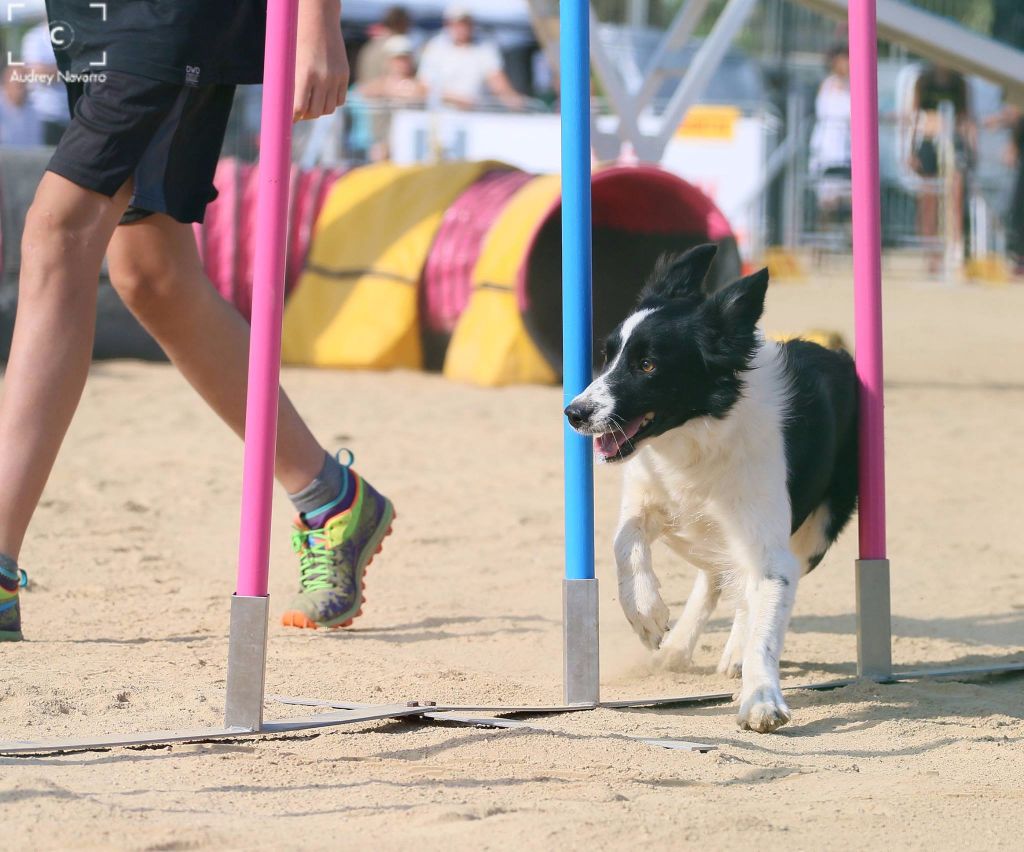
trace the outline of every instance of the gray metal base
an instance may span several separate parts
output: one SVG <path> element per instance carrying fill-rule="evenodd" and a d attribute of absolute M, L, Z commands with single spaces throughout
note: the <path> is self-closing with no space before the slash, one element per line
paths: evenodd
<path fill-rule="evenodd" d="M 567 705 L 595 706 L 600 700 L 599 648 L 599 604 L 597 579 L 563 579 L 563 670 L 564 700 Z"/>
<path fill-rule="evenodd" d="M 227 693 L 225 703 L 225 728 L 246 730 L 252 732 L 261 730 L 263 723 L 263 702 L 265 683 L 269 607 L 269 596 L 255 597 L 233 595 L 231 601 L 227 681 Z"/>
<path fill-rule="evenodd" d="M 291 705 L 331 708 L 336 712 L 266 723 L 257 731 L 231 727 L 107 735 L 60 740 L 0 742 L 0 755 L 41 755 L 135 746 L 153 746 L 184 742 L 216 741 L 278 735 L 308 730 L 387 719 L 415 717 L 466 724 L 497 726 L 510 720 L 458 717 L 462 714 L 479 712 L 509 715 L 537 715 L 587 711 L 595 708 L 622 709 L 697 705 L 732 701 L 733 692 L 604 701 L 596 705 L 530 706 L 438 705 L 428 701 L 415 701 L 402 705 L 368 705 L 364 703 L 269 696 L 270 700 Z M 1001 674 L 1024 673 L 1024 661 L 989 665 L 943 667 L 897 672 L 876 680 L 882 684 L 934 678 L 965 679 Z M 863 679 L 851 677 L 782 687 L 784 691 L 835 689 L 857 683 Z M 710 750 L 712 745 L 672 739 L 636 738 L 654 745 L 697 751 Z"/>
<path fill-rule="evenodd" d="M 875 679 L 884 679 L 892 674 L 891 638 L 890 567 L 888 559 L 860 559 L 855 562 L 855 589 L 857 624 L 857 672 L 859 676 Z"/>

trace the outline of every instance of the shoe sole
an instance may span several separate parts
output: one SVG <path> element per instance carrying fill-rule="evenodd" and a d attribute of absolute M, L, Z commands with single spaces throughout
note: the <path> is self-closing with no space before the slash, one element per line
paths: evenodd
<path fill-rule="evenodd" d="M 21 631 L 0 631 L 0 642 L 9 641 L 23 641 L 23 635 Z"/>
<path fill-rule="evenodd" d="M 375 556 L 383 550 L 383 541 L 393 532 L 393 523 L 397 516 L 390 501 L 386 501 L 384 514 L 378 527 L 361 553 L 357 573 L 357 580 L 359 588 L 359 601 L 355 613 L 349 611 L 329 621 L 317 622 L 299 610 L 288 610 L 281 616 L 281 625 L 288 627 L 316 630 L 322 628 L 335 630 L 350 627 L 355 619 L 363 614 L 363 605 L 366 601 L 365 593 L 366 583 L 365 576 Z"/>

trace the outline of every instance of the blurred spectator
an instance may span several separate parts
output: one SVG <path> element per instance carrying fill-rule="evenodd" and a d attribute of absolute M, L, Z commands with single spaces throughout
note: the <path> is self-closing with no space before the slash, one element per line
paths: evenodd
<path fill-rule="evenodd" d="M 941 176 L 951 182 L 952 191 L 948 199 L 950 208 L 947 212 L 953 238 L 959 241 L 963 223 L 964 186 L 968 173 L 976 160 L 977 130 L 972 117 L 968 87 L 964 76 L 951 69 L 930 65 L 919 76 L 915 86 L 912 109 L 912 142 L 911 167 L 918 175 L 931 181 Z M 938 194 L 933 186 L 925 186 L 920 194 L 918 204 L 918 234 L 924 237 L 935 237 L 938 232 Z M 953 126 L 945 128 L 941 110 L 944 102 L 952 106 Z M 933 257 L 930 266 L 936 272 L 941 258 Z"/>
<path fill-rule="evenodd" d="M 508 107 L 516 110 L 524 105 L 524 99 L 513 87 L 504 71 L 501 54 L 495 45 L 475 40 L 474 21 L 468 8 L 453 4 L 445 12 L 446 29 L 427 44 L 422 57 L 419 75 L 433 97 L 458 108 L 471 108 L 481 105 L 490 93 Z"/>
<path fill-rule="evenodd" d="M 820 85 L 815 102 L 815 123 L 810 142 L 810 174 L 816 180 L 819 209 L 824 218 L 845 218 L 849 212 L 851 165 L 850 120 L 851 109 L 848 49 L 845 44 L 837 44 L 830 49 L 827 55 L 828 75 Z"/>
<path fill-rule="evenodd" d="M 369 151 L 370 158 L 376 162 L 389 157 L 390 110 L 398 107 L 422 104 L 426 96 L 426 87 L 417 79 L 411 39 L 403 35 L 393 35 L 386 40 L 383 47 L 387 70 L 383 74 L 360 85 L 357 90 L 365 101 L 378 107 L 371 113 L 371 125 L 372 141 Z"/>
<path fill-rule="evenodd" d="M 1019 107 L 1009 106 L 993 121 L 1012 131 L 1006 164 L 1017 172 L 1007 217 L 1008 231 L 1008 249 L 1015 265 L 1016 275 L 1024 274 L 1024 115 Z M 992 37 L 1024 51 L 1024 4 L 1019 0 L 994 0 L 992 28 Z"/>
<path fill-rule="evenodd" d="M 64 85 L 57 76 L 57 66 L 48 22 L 44 21 L 26 32 L 21 43 L 21 61 L 25 63 L 24 70 L 33 74 L 36 79 L 29 84 L 29 100 L 43 126 L 43 144 L 56 146 L 70 120 L 67 97 Z"/>
<path fill-rule="evenodd" d="M 27 84 L 18 75 L 19 68 L 9 66 L 2 71 L 2 89 L 0 89 L 0 145 L 15 147 L 27 147 L 38 146 L 43 143 L 43 126 L 38 114 L 29 100 Z"/>
<path fill-rule="evenodd" d="M 387 74 L 389 65 L 389 58 L 385 45 L 392 36 L 406 36 L 410 31 L 412 22 L 408 12 L 403 6 L 392 6 L 387 11 L 382 20 L 371 32 L 371 38 L 359 52 L 356 65 L 356 82 L 363 84 Z"/>

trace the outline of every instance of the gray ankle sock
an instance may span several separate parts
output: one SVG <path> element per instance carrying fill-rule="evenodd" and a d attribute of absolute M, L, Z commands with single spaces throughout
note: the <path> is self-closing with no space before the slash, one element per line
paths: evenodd
<path fill-rule="evenodd" d="M 336 458 L 325 452 L 325 460 L 319 473 L 307 486 L 297 493 L 289 494 L 289 498 L 297 511 L 303 515 L 313 514 L 337 500 L 343 489 L 347 478 L 345 470 Z"/>

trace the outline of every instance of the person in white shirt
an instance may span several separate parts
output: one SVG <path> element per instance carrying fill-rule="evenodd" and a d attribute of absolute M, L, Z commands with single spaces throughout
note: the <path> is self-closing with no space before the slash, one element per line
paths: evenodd
<path fill-rule="evenodd" d="M 524 105 L 523 97 L 515 90 L 504 71 L 500 53 L 494 44 L 474 40 L 474 23 L 471 13 L 464 7 L 456 5 L 448 8 L 445 13 L 446 30 L 429 41 L 420 60 L 419 78 L 427 87 L 432 97 L 456 107 L 466 109 L 483 105 L 491 95 L 508 108 L 519 109 Z"/>
<path fill-rule="evenodd" d="M 41 120 L 28 98 L 28 92 L 26 84 L 18 75 L 19 68 L 8 66 L 3 72 L 0 93 L 0 145 L 11 147 L 30 147 L 43 145 L 43 129 Z"/>
<path fill-rule="evenodd" d="M 32 72 L 39 79 L 29 84 L 29 101 L 42 123 L 44 136 L 43 144 L 56 146 L 69 122 L 68 102 L 64 86 L 57 77 L 57 64 L 48 24 L 45 20 L 26 32 L 21 43 L 21 59 L 24 64 L 22 69 Z"/>
<path fill-rule="evenodd" d="M 829 52 L 827 58 L 830 73 L 820 85 L 815 104 L 816 121 L 810 141 L 810 173 L 817 181 L 819 207 L 824 214 L 837 214 L 847 205 L 850 193 L 851 162 L 850 123 L 851 104 L 848 53 L 846 45 L 836 45 Z"/>

